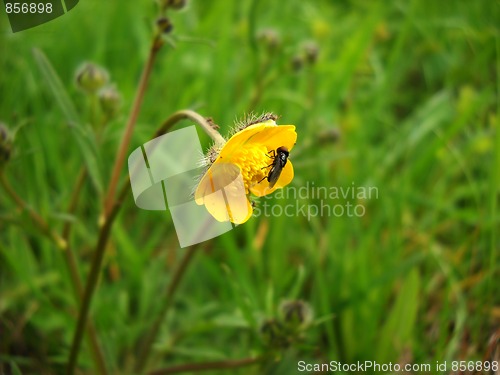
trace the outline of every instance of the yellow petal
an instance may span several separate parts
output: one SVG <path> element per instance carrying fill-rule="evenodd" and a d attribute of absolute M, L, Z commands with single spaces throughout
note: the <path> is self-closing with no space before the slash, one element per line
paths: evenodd
<path fill-rule="evenodd" d="M 243 223 L 249 219 L 252 214 L 252 208 L 246 196 L 244 184 L 241 174 L 240 166 L 230 163 L 214 163 L 205 174 L 200 181 L 195 192 L 195 200 L 198 205 L 205 205 L 207 209 L 214 218 L 221 222 L 230 221 L 237 224 Z"/>
<path fill-rule="evenodd" d="M 230 216 L 230 221 L 235 224 L 241 224 L 249 220 L 252 215 L 253 211 L 252 205 L 246 197 L 243 203 L 240 199 L 233 201 L 229 201 L 229 204 L 227 208 L 229 212 Z"/>
<path fill-rule="evenodd" d="M 226 160 L 230 161 L 232 155 L 242 147 L 247 147 L 253 144 L 264 145 L 268 151 L 275 150 L 280 147 L 284 146 L 291 150 L 296 143 L 297 135 L 295 131 L 295 126 L 291 125 L 276 125 L 273 123 L 266 122 L 252 125 L 246 128 L 232 136 L 221 151 L 218 159 L 222 161 Z"/>
<path fill-rule="evenodd" d="M 294 175 L 294 171 L 293 166 L 289 159 L 282 171 L 279 178 L 276 183 L 272 188 L 269 187 L 269 183 L 266 178 L 259 183 L 250 188 L 250 191 L 255 195 L 261 197 L 270 194 L 276 190 L 276 189 L 281 188 L 289 184 L 293 179 Z"/>

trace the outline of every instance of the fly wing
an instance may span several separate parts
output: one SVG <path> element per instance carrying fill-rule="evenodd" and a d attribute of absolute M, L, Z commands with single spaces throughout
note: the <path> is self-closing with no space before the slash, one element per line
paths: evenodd
<path fill-rule="evenodd" d="M 276 183 L 281 175 L 282 167 L 281 163 L 280 163 L 279 159 L 275 159 L 275 162 L 272 167 L 267 177 L 267 179 L 269 183 L 269 188 L 273 188 Z"/>

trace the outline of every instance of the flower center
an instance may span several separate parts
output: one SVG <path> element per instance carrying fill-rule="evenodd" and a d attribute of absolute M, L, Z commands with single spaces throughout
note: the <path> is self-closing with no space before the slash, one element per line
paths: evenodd
<path fill-rule="evenodd" d="M 268 172 L 266 168 L 272 161 L 269 157 L 267 148 L 265 146 L 254 145 L 246 147 L 242 147 L 233 157 L 233 162 L 240 167 L 242 176 L 245 186 L 245 190 L 248 195 L 249 189 L 267 176 Z"/>

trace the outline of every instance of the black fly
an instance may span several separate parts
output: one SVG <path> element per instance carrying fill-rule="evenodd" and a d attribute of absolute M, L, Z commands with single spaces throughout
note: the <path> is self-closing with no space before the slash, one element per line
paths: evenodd
<path fill-rule="evenodd" d="M 264 177 L 260 182 L 267 178 L 270 188 L 274 187 L 281 174 L 282 170 L 286 164 L 289 155 L 289 151 L 285 146 L 281 146 L 275 150 L 271 150 L 268 154 L 273 154 L 269 157 L 274 160 L 271 164 L 263 168 L 267 168 L 271 167 L 271 168 L 267 176 Z"/>

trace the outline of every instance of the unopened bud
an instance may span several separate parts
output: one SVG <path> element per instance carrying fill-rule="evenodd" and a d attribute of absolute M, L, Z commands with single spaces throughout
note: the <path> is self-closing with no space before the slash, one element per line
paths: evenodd
<path fill-rule="evenodd" d="M 312 64 L 316 63 L 319 53 L 319 47 L 316 43 L 311 41 L 304 44 L 304 51 L 305 59 L 308 63 L 312 65 Z"/>
<path fill-rule="evenodd" d="M 299 300 L 294 300 L 290 301 L 285 301 L 281 303 L 280 308 L 280 313 L 285 324 L 288 327 L 296 329 L 301 329 L 306 327 L 311 322 L 312 318 L 312 311 L 310 306 L 306 302 Z"/>
<path fill-rule="evenodd" d="M 170 20 L 166 17 L 160 17 L 156 22 L 158 29 L 161 33 L 167 34 L 171 32 L 173 28 L 173 25 Z"/>
<path fill-rule="evenodd" d="M 280 47 L 281 43 L 281 40 L 279 35 L 277 31 L 273 29 L 264 29 L 258 33 L 257 38 L 265 47 L 268 51 L 268 52 L 272 52 L 276 50 Z"/>
<path fill-rule="evenodd" d="M 101 88 L 108 82 L 109 76 L 108 72 L 103 68 L 92 63 L 84 63 L 78 70 L 76 76 L 76 81 L 78 86 L 84 91 L 91 93 L 95 93 Z"/>
<path fill-rule="evenodd" d="M 105 113 L 109 116 L 114 116 L 118 111 L 120 107 L 121 103 L 121 97 L 119 93 L 114 86 L 110 86 L 104 88 L 99 91 L 99 102 L 102 109 L 104 113 Z"/>

